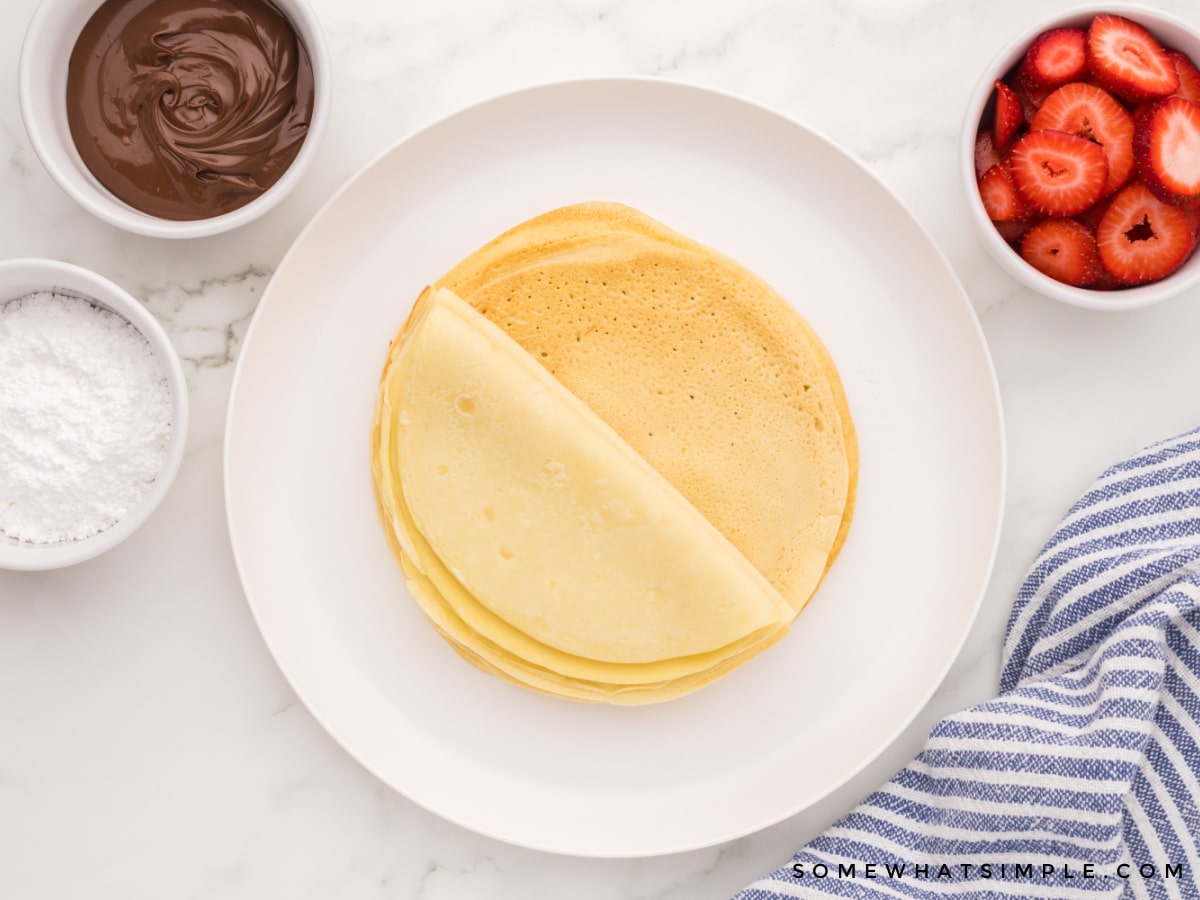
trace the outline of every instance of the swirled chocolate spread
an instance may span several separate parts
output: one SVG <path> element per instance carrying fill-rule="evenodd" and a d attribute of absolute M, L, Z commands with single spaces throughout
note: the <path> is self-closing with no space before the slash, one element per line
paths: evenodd
<path fill-rule="evenodd" d="M 305 138 L 313 105 L 314 89 L 311 62 L 293 27 L 282 13 L 264 0 L 106 0 L 83 28 L 70 56 L 67 85 L 67 113 L 73 141 L 89 170 L 116 197 L 144 213 L 171 220 L 196 220 L 223 214 L 249 203 L 275 183 L 295 158 Z"/>

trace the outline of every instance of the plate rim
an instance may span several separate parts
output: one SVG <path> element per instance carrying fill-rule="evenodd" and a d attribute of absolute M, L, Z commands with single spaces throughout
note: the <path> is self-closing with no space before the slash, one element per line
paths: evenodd
<path fill-rule="evenodd" d="M 652 858 L 714 847 L 768 829 L 820 803 L 864 771 L 893 745 L 918 717 L 944 682 L 975 628 L 993 574 L 999 550 L 1007 501 L 1008 465 L 1007 432 L 1003 401 L 994 361 L 979 317 L 957 272 L 943 249 L 906 202 L 855 154 L 819 130 L 767 104 L 724 89 L 659 76 L 621 75 L 572 78 L 540 82 L 489 96 L 457 108 L 414 129 L 375 154 L 344 180 L 311 216 L 280 259 L 264 287 L 239 348 L 229 392 L 222 439 L 222 488 L 226 525 L 239 584 L 257 630 L 279 672 L 307 712 L 347 755 L 387 788 L 425 811 L 475 834 L 513 846 L 561 856 L 596 859 Z M 987 373 L 997 433 L 996 512 L 986 564 L 980 574 L 980 584 L 961 633 L 937 675 L 903 719 L 865 757 L 861 764 L 818 792 L 761 819 L 754 827 L 738 827 L 701 840 L 653 847 L 639 852 L 619 852 L 582 848 L 564 849 L 547 843 L 511 837 L 466 821 L 400 789 L 352 748 L 309 701 L 278 652 L 247 587 L 234 519 L 230 472 L 233 426 L 246 355 L 278 276 L 330 210 L 363 178 L 385 159 L 405 145 L 488 106 L 544 92 L 575 88 L 592 89 L 634 85 L 685 92 L 743 105 L 824 142 L 887 195 L 930 248 L 955 287 L 957 298 L 968 318 Z"/>

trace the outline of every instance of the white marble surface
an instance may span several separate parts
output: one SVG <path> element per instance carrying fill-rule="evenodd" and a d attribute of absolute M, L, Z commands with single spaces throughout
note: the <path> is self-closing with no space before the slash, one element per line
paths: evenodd
<path fill-rule="evenodd" d="M 938 715 L 994 693 L 1001 638 L 1011 596 L 1049 529 L 1093 474 L 1122 453 L 1200 423 L 1200 289 L 1151 310 L 1105 315 L 1061 306 L 1022 289 L 987 257 L 971 232 L 957 182 L 955 150 L 963 105 L 983 65 L 1011 36 L 1067 2 L 944 0 L 557 0 L 449 0 L 424 5 L 378 0 L 312 0 L 331 42 L 336 71 L 333 122 L 310 176 L 298 192 L 269 216 L 231 235 L 170 244 L 124 234 L 88 216 L 53 185 L 30 148 L 16 106 L 16 58 L 34 0 L 0 3 L 0 98 L 0 257 L 51 256 L 96 269 L 140 296 L 167 326 L 188 372 L 193 414 L 188 453 L 175 488 L 148 528 L 108 556 L 65 572 L 0 575 L 0 896 L 26 898 L 457 898 L 718 900 L 773 867 L 908 759 Z M 539 81 L 605 74 L 655 75 L 722 88 L 764 102 L 811 125 L 863 159 L 905 201 L 945 251 L 971 296 L 993 353 L 1006 409 L 1010 466 L 1007 514 L 994 577 L 968 644 L 937 695 L 883 757 L 827 800 L 789 821 L 723 846 L 666 858 L 600 861 L 564 858 L 513 848 L 448 825 L 382 786 L 333 743 L 292 695 L 265 649 L 242 597 L 226 535 L 220 482 L 224 414 L 240 339 L 271 272 L 306 220 L 352 172 L 402 136 L 468 103 Z M 1173 0 L 1160 6 L 1200 22 L 1200 1 Z"/>

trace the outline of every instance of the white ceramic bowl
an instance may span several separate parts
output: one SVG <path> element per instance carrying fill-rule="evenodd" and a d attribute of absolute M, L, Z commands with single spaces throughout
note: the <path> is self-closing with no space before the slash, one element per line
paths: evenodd
<path fill-rule="evenodd" d="M 143 334 L 163 364 L 172 400 L 172 430 L 161 469 L 153 485 L 139 503 L 114 525 L 86 539 L 50 544 L 33 544 L 0 535 L 0 569 L 21 570 L 41 570 L 65 567 L 90 559 L 121 543 L 138 529 L 151 515 L 168 492 L 182 460 L 188 428 L 188 399 L 187 386 L 179 359 L 163 328 L 141 303 L 111 281 L 81 267 L 46 259 L 15 259 L 0 262 L 0 305 L 36 291 L 52 290 L 83 297 L 124 318 Z"/>
<path fill-rule="evenodd" d="M 961 180 L 966 192 L 968 209 L 984 246 L 1003 268 L 1028 287 L 1048 297 L 1081 307 L 1103 310 L 1123 310 L 1147 306 L 1168 299 L 1200 284 L 1200 252 L 1195 253 L 1180 269 L 1161 281 L 1126 289 L 1107 291 L 1073 287 L 1052 279 L 1032 267 L 1003 239 L 989 219 L 980 199 L 974 167 L 975 141 L 983 114 L 993 92 L 994 82 L 1002 77 L 1021 59 L 1032 42 L 1043 31 L 1057 27 L 1086 27 L 1098 13 L 1113 13 L 1131 19 L 1149 30 L 1164 46 L 1184 53 L 1200 64 L 1200 30 L 1178 18 L 1158 10 L 1137 5 L 1110 3 L 1082 6 L 1036 23 L 1010 41 L 986 67 L 968 103 L 961 136 L 960 159 Z"/>
<path fill-rule="evenodd" d="M 191 221 L 174 221 L 146 214 L 117 199 L 91 174 L 78 153 L 69 130 L 66 105 L 67 61 L 81 29 L 104 0 L 42 0 L 31 18 L 22 47 L 17 81 L 22 117 L 34 149 L 51 176 L 76 201 L 95 216 L 131 232 L 162 238 L 186 238 L 213 235 L 248 223 L 275 207 L 302 178 L 316 153 L 329 116 L 331 89 L 331 65 L 327 45 L 318 21 L 307 0 L 270 0 L 290 19 L 311 59 L 314 83 L 314 105 L 307 135 L 295 159 L 276 183 L 250 203 L 222 215 Z"/>

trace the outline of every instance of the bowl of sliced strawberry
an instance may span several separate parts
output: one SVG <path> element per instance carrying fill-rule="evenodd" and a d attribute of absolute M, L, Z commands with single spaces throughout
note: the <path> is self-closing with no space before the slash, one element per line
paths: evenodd
<path fill-rule="evenodd" d="M 1157 303 L 1200 284 L 1200 116 L 1200 30 L 1159 10 L 1126 5 L 1080 8 L 1034 27 L 1005 46 L 985 72 L 969 103 L 962 138 L 962 173 L 971 213 L 987 250 L 1013 276 L 1039 293 L 1076 305 L 1096 309 L 1128 309 Z"/>

